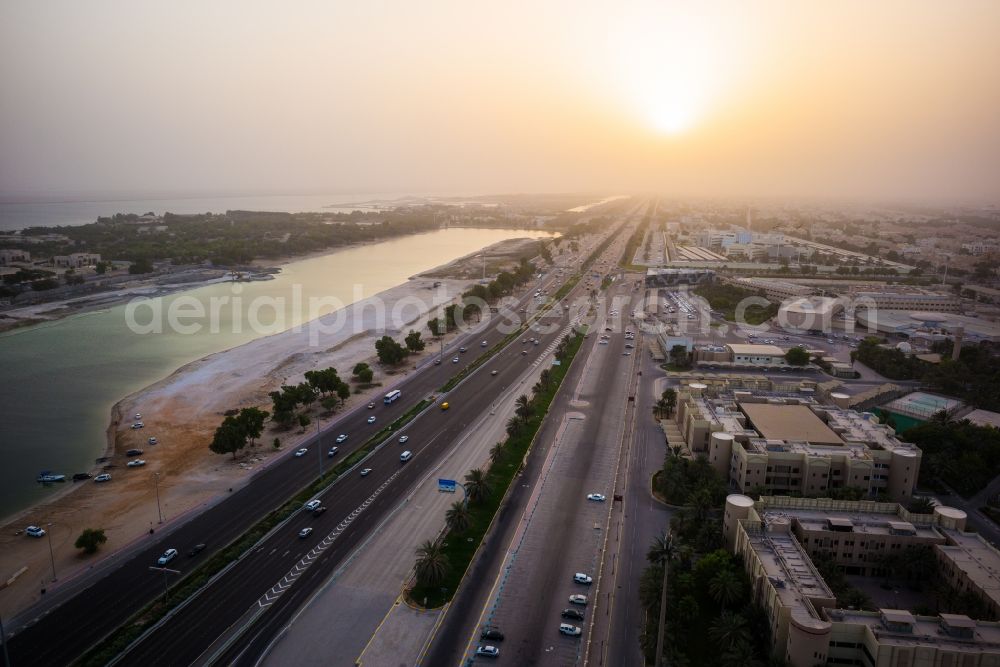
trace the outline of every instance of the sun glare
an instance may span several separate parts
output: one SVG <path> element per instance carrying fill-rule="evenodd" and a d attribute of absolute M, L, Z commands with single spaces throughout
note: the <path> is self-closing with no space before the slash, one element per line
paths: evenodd
<path fill-rule="evenodd" d="M 677 135 L 691 130 L 703 121 L 717 95 L 724 74 L 718 33 L 706 29 L 705 17 L 680 13 L 674 9 L 652 9 L 653 21 L 648 12 L 639 17 L 625 18 L 613 39 L 613 48 L 618 58 L 619 78 L 624 95 L 636 116 L 653 131 L 669 135 Z"/>

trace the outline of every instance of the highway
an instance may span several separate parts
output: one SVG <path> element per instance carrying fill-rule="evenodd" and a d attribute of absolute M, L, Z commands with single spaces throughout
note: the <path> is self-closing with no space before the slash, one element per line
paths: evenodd
<path fill-rule="evenodd" d="M 496 317 L 481 331 L 471 333 L 453 343 L 447 355 L 459 356 L 461 363 L 428 364 L 393 387 L 402 390 L 403 398 L 388 406 L 379 404 L 373 412 L 360 405 L 307 442 L 310 453 L 300 459 L 291 455 L 259 472 L 248 484 L 189 520 L 150 537 L 117 565 L 27 626 L 17 627 L 8 642 L 12 662 L 17 665 L 63 665 L 71 662 L 163 591 L 163 576 L 148 569 L 166 548 L 176 548 L 183 554 L 169 565 L 185 574 L 215 550 L 230 542 L 270 511 L 278 507 L 314 479 L 317 471 L 316 446 L 324 453 L 339 432 L 349 433 L 350 439 L 341 446 L 340 456 L 346 456 L 423 397 L 434 394 L 448 379 L 482 352 L 479 342 L 485 339 L 490 347 L 503 338 L 498 329 L 506 321 Z M 144 664 L 186 664 L 192 653 L 222 632 L 223 610 L 240 614 L 292 567 L 301 553 L 308 551 L 400 467 L 396 445 L 391 445 L 367 463 L 375 472 L 363 479 L 354 474 L 343 476 L 326 499 L 329 509 L 323 517 L 307 521 L 316 528 L 313 539 L 301 540 L 293 536 L 308 517 L 298 515 L 286 526 L 289 533 L 271 537 L 275 551 L 259 550 L 245 557 L 231 572 L 241 573 L 232 590 L 215 601 L 221 581 L 231 582 L 228 574 L 217 581 L 211 592 L 200 595 L 165 626 L 183 634 L 188 609 L 209 609 L 210 618 L 198 618 L 189 646 L 182 651 L 177 641 L 165 638 L 167 649 L 145 655 L 142 648 L 160 641 L 160 632 L 153 633 L 136 654 L 152 656 Z M 519 342 L 487 367 L 499 369 L 497 378 L 480 370 L 452 393 L 452 409 L 445 413 L 433 409 L 406 430 L 412 434 L 407 447 L 416 454 L 385 492 L 380 494 L 317 560 L 314 574 L 301 577 L 306 581 L 326 570 L 323 566 L 341 558 L 376 519 L 420 473 L 483 404 L 490 392 L 498 392 L 531 356 L 522 354 Z M 184 555 L 192 545 L 204 542 L 211 546 L 193 561 Z M 536 285 L 531 285 L 517 305 L 527 308 Z M 557 277 L 550 271 L 541 286 L 552 289 Z M 477 397 L 476 401 L 453 400 L 464 394 Z M 466 355 L 456 353 L 459 344 L 470 348 Z M 371 426 L 365 421 L 370 413 L 379 419 Z M 249 580 L 264 586 L 263 590 L 245 585 Z M 295 601 L 297 593 L 281 597 Z M 564 322 L 565 314 L 550 315 Z M 231 607 L 248 600 L 239 610 Z M 173 656 L 175 650 L 186 658 Z"/>
<path fill-rule="evenodd" d="M 615 430 L 620 427 L 631 366 L 636 357 L 622 355 L 625 341 L 619 315 L 612 318 L 609 345 L 600 345 L 596 334 L 585 343 L 552 406 L 521 479 L 486 540 L 480 558 L 474 562 L 466 583 L 453 601 L 421 665 L 462 665 L 469 651 L 475 648 L 483 623 L 498 625 L 507 636 L 501 647 L 503 659 L 514 664 L 549 664 L 552 647 L 561 641 L 571 653 L 580 646 L 580 640 L 558 636 L 559 613 L 575 585 L 570 582 L 575 567 L 587 570 L 598 561 L 600 546 L 591 522 L 607 515 L 607 505 L 611 503 L 610 482 L 619 451 Z M 545 509 L 546 520 L 538 519 L 536 535 L 526 540 L 521 563 L 538 569 L 529 573 L 530 581 L 521 581 L 512 567 L 503 586 L 504 596 L 521 596 L 506 607 L 497 603 L 500 573 L 524 531 L 522 516 L 534 510 L 540 485 L 558 496 L 557 507 Z M 620 312 L 625 312 L 629 291 L 619 284 L 610 291 L 609 300 L 618 294 Z M 586 494 L 594 491 L 608 494 L 607 504 L 587 503 Z M 604 258 L 614 262 L 621 254 L 624 242 L 611 245 Z M 587 414 L 586 435 L 581 434 L 580 420 L 563 420 L 567 414 Z M 588 379 L 586 394 L 573 398 L 581 379 Z M 577 449 L 556 452 L 552 450 L 572 447 Z M 600 325 L 591 331 L 602 334 Z"/>

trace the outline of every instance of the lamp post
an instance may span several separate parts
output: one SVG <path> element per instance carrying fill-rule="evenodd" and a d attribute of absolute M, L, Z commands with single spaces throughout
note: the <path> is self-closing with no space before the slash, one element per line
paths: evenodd
<path fill-rule="evenodd" d="M 158 490 L 158 486 L 159 472 L 154 472 L 153 474 L 158 514 L 158 521 L 161 525 L 163 522 L 163 517 L 161 507 L 159 494 Z"/>
<path fill-rule="evenodd" d="M 319 477 L 322 478 L 323 474 L 323 459 L 321 442 L 320 435 L 321 434 L 319 417 L 317 415 L 316 422 L 316 446 L 318 455 Z"/>
<path fill-rule="evenodd" d="M 54 556 L 51 540 L 51 531 L 54 524 L 50 522 L 47 525 L 48 530 L 46 532 L 48 539 L 48 544 L 50 553 L 50 557 L 52 569 L 52 580 L 53 582 L 57 581 L 56 569 L 55 565 Z"/>
<path fill-rule="evenodd" d="M 168 574 L 181 574 L 180 571 L 164 567 L 150 566 L 148 570 L 155 571 L 159 571 L 163 572 L 164 578 L 164 606 L 167 602 L 169 588 L 168 579 Z"/>

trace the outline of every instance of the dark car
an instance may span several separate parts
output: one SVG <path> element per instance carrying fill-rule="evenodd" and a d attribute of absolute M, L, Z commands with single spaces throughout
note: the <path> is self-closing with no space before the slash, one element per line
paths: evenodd
<path fill-rule="evenodd" d="M 188 557 L 195 557 L 205 549 L 207 545 L 204 543 L 197 544 L 188 551 Z"/>
<path fill-rule="evenodd" d="M 584 620 L 584 613 L 576 609 L 568 608 L 561 611 L 561 617 L 580 621 Z"/>
<path fill-rule="evenodd" d="M 129 449 L 126 453 L 126 455 L 130 457 L 139 456 L 143 454 L 143 450 L 141 449 Z"/>
<path fill-rule="evenodd" d="M 79 481 L 89 479 L 93 476 L 89 473 L 83 472 L 85 473 L 77 473 L 72 476 L 73 481 Z"/>
<path fill-rule="evenodd" d="M 500 630 L 496 629 L 489 629 L 482 632 L 481 639 L 500 641 L 504 641 L 504 634 Z"/>
<path fill-rule="evenodd" d="M 327 511 L 327 507 L 323 506 L 321 506 L 312 511 L 314 517 L 315 516 L 319 516 Z"/>

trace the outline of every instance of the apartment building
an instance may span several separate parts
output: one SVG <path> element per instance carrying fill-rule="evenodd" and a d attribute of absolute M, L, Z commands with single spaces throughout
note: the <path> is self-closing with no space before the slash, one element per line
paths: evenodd
<path fill-rule="evenodd" d="M 15 263 L 28 263 L 31 261 L 29 252 L 19 249 L 0 249 L 0 266 L 9 266 Z"/>
<path fill-rule="evenodd" d="M 92 266 L 98 264 L 101 260 L 101 255 L 94 253 L 73 253 L 66 256 L 54 256 L 52 261 L 54 266 L 68 268 L 81 268 L 87 266 Z"/>
<path fill-rule="evenodd" d="M 897 501 L 907 501 L 911 497 L 919 472 L 922 452 L 916 446 L 899 440 L 892 429 L 880 423 L 874 415 L 818 404 L 809 397 L 752 394 L 744 390 L 711 397 L 690 386 L 679 392 L 675 417 L 678 428 L 692 453 L 706 456 L 711 465 L 728 480 L 732 489 L 746 493 L 760 488 L 771 494 L 827 495 L 831 489 L 850 487 L 861 488 L 870 498 L 882 495 Z"/>
<path fill-rule="evenodd" d="M 846 295 L 852 301 L 855 311 L 863 309 L 874 308 L 881 310 L 897 311 L 960 313 L 961 309 L 961 300 L 956 295 L 925 290 L 882 290 L 878 291 L 858 290 Z"/>
<path fill-rule="evenodd" d="M 1000 667 L 1000 624 L 951 613 L 920 617 L 907 610 L 883 608 L 873 613 L 842 608 L 812 561 L 817 555 L 830 556 L 848 572 L 872 571 L 882 556 L 916 544 L 937 550 L 941 567 L 966 567 L 947 552 L 959 541 L 973 539 L 964 530 L 966 513 L 950 507 L 937 507 L 933 514 L 913 515 L 899 505 L 888 503 L 835 501 L 827 498 L 813 499 L 763 497 L 757 502 L 742 494 L 728 496 L 722 525 L 728 549 L 740 557 L 751 580 L 754 598 L 769 617 L 774 652 L 792 667 L 813 667 L 817 665 L 857 665 L 865 667 Z M 1000 567 L 1000 553 L 991 548 L 976 553 L 980 563 L 993 577 L 981 576 L 978 581 L 987 588 L 995 585 Z"/>

